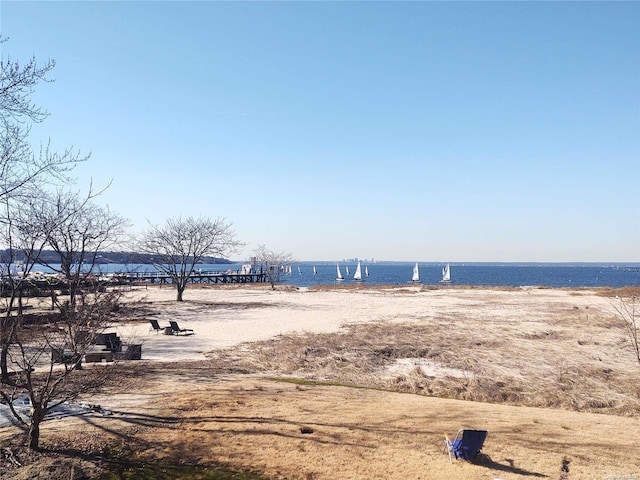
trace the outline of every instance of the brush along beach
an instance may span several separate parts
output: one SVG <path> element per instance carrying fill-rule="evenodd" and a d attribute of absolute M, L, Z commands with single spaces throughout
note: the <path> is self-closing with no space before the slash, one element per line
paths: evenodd
<path fill-rule="evenodd" d="M 220 465 L 237 472 L 254 472 L 256 478 L 291 479 L 391 479 L 640 478 L 640 366 L 615 306 L 620 297 L 634 293 L 633 289 L 586 288 L 582 289 L 404 286 L 287 287 L 252 284 L 244 285 L 189 286 L 182 302 L 175 302 L 175 291 L 169 286 L 135 287 L 125 294 L 123 318 L 111 328 L 125 341 L 142 345 L 142 360 L 89 365 L 85 368 L 120 368 L 123 380 L 81 400 L 101 408 L 44 422 L 42 437 L 45 444 L 81 449 L 82 443 L 131 449 L 139 461 L 194 465 Z M 465 428 L 489 431 L 480 456 L 475 462 L 451 461 L 443 450 L 445 437 Z M 164 335 L 171 320 L 193 335 Z M 32 478 L 26 468 L 11 467 L 11 478 Z M 0 439 L 5 442 L 19 431 L 15 427 L 0 428 Z M 78 469 L 87 471 L 91 459 L 74 458 Z M 157 320 L 162 330 L 151 330 L 150 319 Z"/>

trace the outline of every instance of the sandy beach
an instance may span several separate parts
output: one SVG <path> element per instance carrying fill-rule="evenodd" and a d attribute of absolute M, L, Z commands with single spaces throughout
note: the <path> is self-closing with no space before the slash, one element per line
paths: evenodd
<path fill-rule="evenodd" d="M 142 344 L 142 361 L 126 362 L 127 388 L 114 387 L 85 399 L 117 414 L 74 416 L 45 423 L 43 440 L 58 443 L 81 425 L 89 425 L 96 439 L 113 441 L 124 433 L 140 456 L 176 461 L 221 464 L 237 469 L 257 471 L 269 478 L 338 479 L 421 479 L 604 478 L 608 475 L 635 475 L 640 479 L 639 441 L 628 432 L 640 431 L 638 365 L 614 315 L 614 298 L 598 290 L 529 288 L 510 289 L 412 286 L 344 289 L 294 289 L 281 287 L 273 291 L 263 284 L 187 289 L 183 303 L 175 303 L 175 292 L 167 287 L 138 287 L 126 293 L 127 319 L 113 327 L 126 342 Z M 490 431 L 480 464 L 451 463 L 442 450 L 445 431 L 451 435 L 462 428 L 484 428 Z M 149 331 L 151 317 L 165 327 L 171 319 L 196 333 L 189 336 L 166 335 Z M 15 431 L 0 428 L 0 438 L 9 438 Z"/>
<path fill-rule="evenodd" d="M 539 288 L 509 289 L 458 288 L 424 289 L 419 286 L 346 289 L 308 289 L 282 288 L 272 291 L 266 286 L 247 285 L 221 288 L 191 288 L 186 291 L 184 303 L 175 302 L 175 292 L 167 287 L 138 288 L 125 295 L 126 302 L 138 302 L 153 305 L 154 315 L 132 322 L 117 325 L 114 329 L 124 340 L 143 343 L 143 359 L 159 361 L 188 360 L 204 360 L 207 352 L 296 332 L 336 332 L 346 325 L 362 323 L 427 321 L 447 317 L 453 322 L 459 319 L 470 319 L 498 324 L 522 323 L 522 327 L 533 331 L 547 320 L 549 315 L 563 309 L 589 310 L 600 315 L 613 315 L 611 299 L 596 295 L 594 290 L 575 291 Z M 169 320 L 176 320 L 181 327 L 193 329 L 197 334 L 189 337 L 148 334 L 150 326 L 146 318 L 157 318 L 162 327 L 167 326 Z"/>

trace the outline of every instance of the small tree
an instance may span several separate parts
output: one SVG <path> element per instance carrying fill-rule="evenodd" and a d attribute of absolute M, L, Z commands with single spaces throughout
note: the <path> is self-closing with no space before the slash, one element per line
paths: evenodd
<path fill-rule="evenodd" d="M 183 301 L 183 293 L 186 288 L 189 278 L 193 274 L 196 264 L 201 262 L 205 256 L 213 256 L 224 257 L 236 251 L 243 244 L 236 239 L 236 235 L 231 226 L 222 219 L 197 218 L 189 217 L 185 219 L 180 218 L 167 220 L 164 226 L 150 224 L 149 230 L 143 234 L 140 240 L 138 251 L 153 256 L 153 264 L 160 271 L 168 275 L 177 291 L 177 301 Z"/>
<path fill-rule="evenodd" d="M 638 363 L 640 364 L 640 298 L 635 295 L 631 295 L 630 297 L 618 297 L 618 303 L 613 306 L 618 316 L 622 321 L 625 329 L 628 335 Z"/>
<path fill-rule="evenodd" d="M 18 422 L 28 433 L 28 447 L 33 450 L 39 449 L 40 439 L 40 426 L 48 411 L 66 401 L 74 400 L 81 394 L 92 391 L 109 381 L 118 372 L 112 368 L 84 369 L 80 375 L 81 362 L 85 353 L 94 343 L 97 334 L 103 332 L 109 325 L 114 304 L 117 300 L 118 293 L 113 292 L 108 294 L 100 294 L 93 297 L 92 301 L 86 302 L 76 310 L 67 309 L 51 324 L 39 322 L 27 322 L 23 315 L 18 315 L 14 322 L 16 327 L 13 333 L 14 338 L 9 353 L 11 368 L 10 380 L 0 383 L 0 397 L 7 403 Z M 25 420 L 14 407 L 13 401 L 19 396 L 27 393 L 31 406 L 31 416 Z M 74 378 L 83 375 L 79 380 Z"/>
<path fill-rule="evenodd" d="M 2 286 L 5 291 L 2 297 L 4 308 L 4 313 L 0 319 L 0 373 L 2 381 L 6 381 L 8 377 L 8 349 L 18 327 L 19 320 L 23 312 L 23 295 L 25 288 L 29 283 L 29 275 L 37 263 L 40 254 L 47 241 L 50 228 L 40 222 L 35 220 L 38 216 L 39 199 L 22 202 L 22 209 L 12 209 L 7 197 L 2 199 L 4 222 L 0 222 L 0 241 L 9 247 L 6 252 L 6 256 L 2 259 L 3 269 L 6 273 L 2 281 Z M 17 310 L 17 317 L 12 311 Z M 20 263 L 20 269 L 16 268 Z"/>
<path fill-rule="evenodd" d="M 280 276 L 285 266 L 295 261 L 291 253 L 279 252 L 275 252 L 268 249 L 263 245 L 260 245 L 254 252 L 255 263 L 267 276 L 271 285 L 272 289 L 275 289 L 275 284 L 280 281 Z"/>
<path fill-rule="evenodd" d="M 57 253 L 59 260 L 59 267 L 45 263 L 50 269 L 59 271 L 66 280 L 70 291 L 69 303 L 74 309 L 80 289 L 95 273 L 96 260 L 99 251 L 104 250 L 117 243 L 123 236 L 129 221 L 119 215 L 95 204 L 91 200 L 102 192 L 94 193 L 90 191 L 86 197 L 80 197 L 77 193 L 65 192 L 59 192 L 51 198 L 48 209 L 39 221 L 44 225 L 52 225 L 48 238 L 48 245 Z"/>

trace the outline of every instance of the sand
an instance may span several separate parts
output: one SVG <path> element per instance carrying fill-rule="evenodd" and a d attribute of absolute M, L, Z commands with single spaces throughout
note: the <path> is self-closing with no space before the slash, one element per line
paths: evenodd
<path fill-rule="evenodd" d="M 257 341 L 295 332 L 334 332 L 347 325 L 379 321 L 404 322 L 418 319 L 425 321 L 446 316 L 453 320 L 457 318 L 490 319 L 495 322 L 526 321 L 529 327 L 535 327 L 536 320 L 548 318 L 549 313 L 560 308 L 591 309 L 591 312 L 612 315 L 612 299 L 598 296 L 591 290 L 572 291 L 559 289 L 527 288 L 513 290 L 458 288 L 448 288 L 428 290 L 412 286 L 407 287 L 315 290 L 303 289 L 280 289 L 273 291 L 266 286 L 186 289 L 184 303 L 175 302 L 175 293 L 171 288 L 143 287 L 126 294 L 126 302 L 138 301 L 152 305 L 159 314 L 145 318 L 157 318 L 162 327 L 167 326 L 170 319 L 177 321 L 181 328 L 194 329 L 194 336 L 168 336 L 149 332 L 150 324 L 143 321 L 125 323 L 113 328 L 126 342 L 143 344 L 143 358 L 152 361 L 203 360 L 207 352 L 244 343 Z"/>
<path fill-rule="evenodd" d="M 478 358 L 497 375 L 526 377 L 537 372 L 554 383 L 554 361 L 569 371 L 604 369 L 624 378 L 637 379 L 638 366 L 625 343 L 624 331 L 614 327 L 613 300 L 592 290 L 530 288 L 508 289 L 450 287 L 433 289 L 409 287 L 310 290 L 280 288 L 274 292 L 262 284 L 187 289 L 184 302 L 176 303 L 171 288 L 138 288 L 126 294 L 128 304 L 134 305 L 129 320 L 113 327 L 125 341 L 142 344 L 142 362 L 130 362 L 139 377 L 136 387 L 104 392 L 83 399 L 114 413 L 108 417 L 94 414 L 45 422 L 42 441 L 57 442 L 79 429 L 97 436 L 118 439 L 127 431 L 127 444 L 146 456 L 177 461 L 216 463 L 260 472 L 272 478 L 301 479 L 482 479 L 551 478 L 555 479 L 640 478 L 640 443 L 633 432 L 640 431 L 640 418 L 455 400 L 372 389 L 288 383 L 273 377 L 290 378 L 280 370 L 260 371 L 252 346 L 266 347 L 290 334 L 326 334 L 343 332 L 351 325 L 370 323 L 432 325 L 436 335 L 478 337 Z M 489 431 L 481 464 L 451 463 L 442 450 L 445 431 L 452 435 L 460 428 L 483 428 Z M 466 370 L 423 358 L 399 358 L 386 372 L 399 377 L 417 367 L 427 376 L 465 380 Z M 157 318 L 163 327 L 173 320 L 196 333 L 190 336 L 171 336 L 150 332 L 148 318 Z M 246 356 L 239 371 L 230 368 L 238 354 Z M 11 428 L 0 428 L 0 439 L 12 434 Z M 509 354 L 494 357 L 495 351 Z"/>

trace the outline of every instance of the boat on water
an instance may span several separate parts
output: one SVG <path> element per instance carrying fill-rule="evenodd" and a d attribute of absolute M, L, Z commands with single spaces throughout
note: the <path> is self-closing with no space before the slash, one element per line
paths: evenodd
<path fill-rule="evenodd" d="M 351 274 L 350 273 L 348 265 L 346 267 L 345 265 L 345 270 L 347 275 Z"/>
<path fill-rule="evenodd" d="M 451 283 L 450 270 L 450 265 L 448 264 L 443 268 L 442 273 L 442 278 L 439 283 Z"/>
<path fill-rule="evenodd" d="M 360 262 L 358 262 L 353 278 L 355 282 L 356 281 L 360 282 L 362 281 L 361 266 Z"/>
<path fill-rule="evenodd" d="M 336 264 L 337 270 L 337 275 L 336 279 L 337 281 L 341 281 L 345 279 L 344 278 L 341 273 L 340 269 L 339 264 Z"/>
<path fill-rule="evenodd" d="M 297 267 L 298 273 L 298 274 L 302 274 L 300 267 L 299 266 Z"/>
<path fill-rule="evenodd" d="M 313 269 L 313 275 L 316 275 L 317 273 L 316 267 L 314 264 Z"/>
<path fill-rule="evenodd" d="M 413 272 L 411 282 L 414 283 L 418 283 L 420 282 L 419 271 L 419 267 L 417 262 L 416 262 L 413 268 Z"/>
<path fill-rule="evenodd" d="M 368 277 L 369 275 L 368 266 L 365 266 L 365 276 Z"/>

